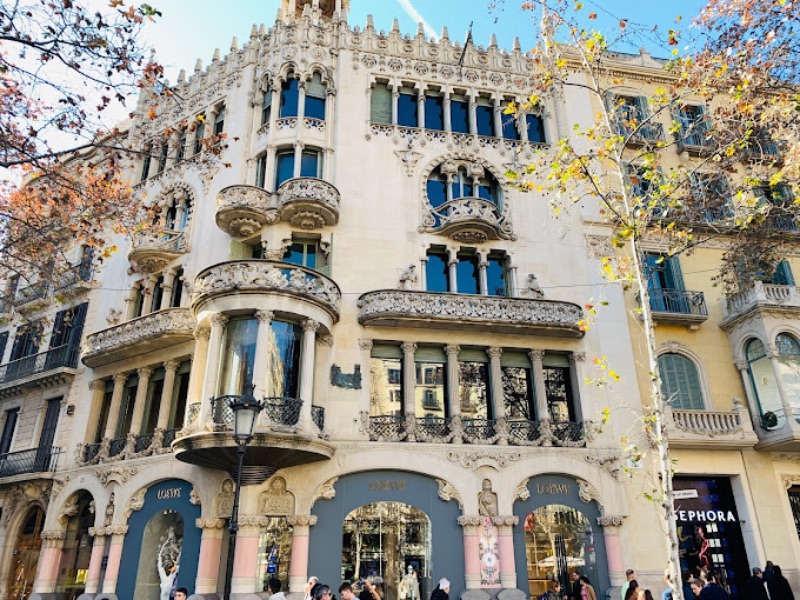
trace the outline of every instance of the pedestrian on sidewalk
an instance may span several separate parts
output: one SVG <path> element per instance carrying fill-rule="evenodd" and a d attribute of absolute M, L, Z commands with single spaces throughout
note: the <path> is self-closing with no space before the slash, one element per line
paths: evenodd
<path fill-rule="evenodd" d="M 770 595 L 771 600 L 793 600 L 795 598 L 790 585 L 787 579 L 782 574 L 781 569 L 777 564 L 773 568 L 773 572 L 772 579 L 768 583 L 769 597 Z"/>
<path fill-rule="evenodd" d="M 433 591 L 431 595 L 430 600 L 449 600 L 450 584 L 449 579 L 442 577 L 437 586 Z"/>
<path fill-rule="evenodd" d="M 755 566 L 752 570 L 752 575 L 745 584 L 745 595 L 748 600 L 769 600 L 769 598 L 765 584 L 762 570 Z"/>
<path fill-rule="evenodd" d="M 628 569 L 626 572 L 626 582 L 622 585 L 621 590 L 621 600 L 625 600 L 627 591 L 630 583 L 632 581 L 636 578 L 634 569 Z"/>

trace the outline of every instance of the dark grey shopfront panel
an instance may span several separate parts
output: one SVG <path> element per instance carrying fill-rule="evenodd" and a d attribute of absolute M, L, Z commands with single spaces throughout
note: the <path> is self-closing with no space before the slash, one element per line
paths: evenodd
<path fill-rule="evenodd" d="M 435 585 L 441 577 L 447 577 L 452 583 L 450 598 L 457 598 L 465 588 L 463 531 L 457 520 L 462 513 L 455 501 L 445 502 L 438 497 L 438 484 L 434 478 L 413 473 L 400 471 L 379 470 L 356 473 L 340 477 L 335 484 L 336 496 L 331 500 L 318 499 L 311 512 L 319 518 L 317 524 L 310 529 L 310 541 L 308 575 L 319 577 L 322 582 L 337 588 L 341 580 L 343 525 L 346 516 L 352 511 L 366 504 L 383 501 L 403 502 L 422 511 L 430 518 L 432 547 L 431 560 L 431 577 Z"/>

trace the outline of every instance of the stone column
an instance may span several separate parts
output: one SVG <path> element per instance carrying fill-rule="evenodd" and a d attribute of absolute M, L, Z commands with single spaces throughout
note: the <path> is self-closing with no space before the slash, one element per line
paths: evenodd
<path fill-rule="evenodd" d="M 550 420 L 550 416 L 547 403 L 546 390 L 544 382 L 544 374 L 542 361 L 545 350 L 530 350 L 529 355 L 532 365 L 536 413 L 536 421 Z"/>
<path fill-rule="evenodd" d="M 116 435 L 116 430 L 120 415 L 122 398 L 124 390 L 125 383 L 128 377 L 128 373 L 119 373 L 113 377 L 114 383 L 111 404 L 109 409 L 108 416 L 104 438 L 110 439 L 114 439 Z"/>
<path fill-rule="evenodd" d="M 222 543 L 225 525 L 225 520 L 212 518 L 206 519 L 196 519 L 196 526 L 202 530 L 195 589 L 195 594 L 215 594 L 217 590 L 218 578 L 221 556 Z"/>
<path fill-rule="evenodd" d="M 42 546 L 33 591 L 42 594 L 50 594 L 54 592 L 56 585 L 64 542 L 66 535 L 66 531 L 52 530 L 41 532 Z"/>
<path fill-rule="evenodd" d="M 102 593 L 107 594 L 114 594 L 116 590 L 125 535 L 128 530 L 128 525 L 118 525 L 106 529 L 112 535 L 110 548 L 107 560 L 106 572 L 102 586 Z"/>
<path fill-rule="evenodd" d="M 581 385 L 584 380 L 582 376 L 582 365 L 586 358 L 586 354 L 581 352 L 573 352 L 569 355 L 570 369 L 570 375 L 572 391 L 573 396 L 572 400 L 574 408 L 576 422 L 580 422 L 586 420 L 590 415 L 585 414 L 581 400 Z"/>
<path fill-rule="evenodd" d="M 170 270 L 164 274 L 164 280 L 162 286 L 162 296 L 159 309 L 162 310 L 170 308 L 170 304 L 173 288 L 176 283 L 175 281 L 177 273 L 173 270 Z M 179 280 L 176 285 L 183 285 Z"/>
<path fill-rule="evenodd" d="M 488 266 L 488 256 L 486 251 L 478 251 L 479 263 L 479 287 L 478 294 L 489 295 L 488 284 L 487 270 Z M 476 189 L 477 185 L 473 188 Z"/>
<path fill-rule="evenodd" d="M 199 416 L 199 410 L 204 400 L 202 396 L 202 388 L 206 371 L 210 333 L 210 329 L 206 328 L 198 328 L 194 330 L 195 344 L 195 348 L 190 373 L 188 395 L 188 399 L 182 425 L 185 428 L 192 425 L 191 418 L 193 415 L 196 421 Z"/>
<path fill-rule="evenodd" d="M 205 364 L 205 375 L 202 390 L 200 396 L 199 427 L 204 428 L 211 417 L 211 398 L 217 394 L 217 387 L 224 329 L 228 321 L 228 317 L 221 313 L 216 313 L 211 316 L 212 325 Z"/>
<path fill-rule="evenodd" d="M 750 409 L 751 422 L 753 427 L 761 426 L 761 419 L 756 400 L 756 395 L 753 389 L 749 373 L 749 364 L 744 360 L 736 361 L 736 367 L 739 371 L 741 376 L 748 401 L 748 405 Z"/>
<path fill-rule="evenodd" d="M 92 392 L 92 397 L 88 425 L 86 433 L 85 442 L 90 444 L 95 442 L 100 435 L 104 434 L 99 429 L 101 425 L 99 421 L 105 396 L 106 381 L 102 379 L 90 381 L 89 387 Z M 108 418 L 111 418 L 109 413 Z"/>
<path fill-rule="evenodd" d="M 312 432 L 316 427 L 313 422 L 312 415 L 313 391 L 315 360 L 316 333 L 321 323 L 309 319 L 302 322 L 303 335 L 301 347 L 299 396 L 302 401 L 300 421 L 300 427 L 303 432 Z"/>
<path fill-rule="evenodd" d="M 622 586 L 626 581 L 625 570 L 623 562 L 621 543 L 619 535 L 619 530 L 623 523 L 626 516 L 618 515 L 605 515 L 597 518 L 597 525 L 603 527 L 610 583 L 617 595 Z"/>
<path fill-rule="evenodd" d="M 370 339 L 359 339 L 359 347 L 361 351 L 362 358 L 361 359 L 364 366 L 363 371 L 367 379 L 363 382 L 362 386 L 366 392 L 360 394 L 359 399 L 359 413 L 370 413 L 370 396 L 369 391 L 371 388 L 371 352 L 374 342 Z"/>
<path fill-rule="evenodd" d="M 792 429 L 796 429 L 796 422 L 793 413 L 792 406 L 783 382 L 780 368 L 779 353 L 774 347 L 768 350 L 767 356 L 770 361 L 776 381 L 776 385 L 780 395 L 781 403 L 788 426 Z"/>
<path fill-rule="evenodd" d="M 447 253 L 448 259 L 449 290 L 452 293 L 457 293 L 457 268 L 458 260 L 456 251 L 448 249 Z M 449 190 L 451 186 L 448 185 Z"/>
<path fill-rule="evenodd" d="M 424 90 L 421 86 L 418 90 L 418 96 L 417 100 L 418 104 L 418 126 L 420 129 L 424 129 L 426 125 L 425 120 L 425 97 Z"/>
<path fill-rule="evenodd" d="M 163 363 L 165 370 L 165 376 L 162 391 L 157 422 L 157 429 L 165 430 L 168 426 L 174 392 L 174 387 L 177 368 L 181 364 L 177 361 L 170 360 Z"/>
<path fill-rule="evenodd" d="M 448 345 L 444 347 L 447 358 L 447 369 L 446 373 L 447 381 L 447 403 L 449 416 L 452 418 L 457 416 L 460 417 L 459 371 L 458 358 L 460 350 L 460 346 L 456 345 Z"/>
<path fill-rule="evenodd" d="M 136 435 L 141 433 L 142 422 L 147 400 L 149 383 L 149 380 L 154 370 L 151 366 L 137 369 L 138 379 L 138 384 L 134 402 L 134 406 L 130 429 L 129 433 Z"/>
<path fill-rule="evenodd" d="M 476 101 L 474 96 L 470 95 L 468 98 L 468 110 L 469 132 L 470 134 L 477 135 L 478 131 L 477 130 L 476 107 Z"/>
<path fill-rule="evenodd" d="M 102 527 L 98 528 L 89 528 L 89 535 L 93 537 L 92 550 L 87 575 L 85 590 L 85 594 L 96 594 L 100 586 L 100 578 L 102 567 L 102 561 L 105 547 L 106 533 L 105 528 Z"/>
<path fill-rule="evenodd" d="M 398 87 L 392 88 L 392 104 L 391 108 L 392 116 L 392 125 L 397 126 L 398 124 L 398 115 L 399 111 L 398 107 L 400 91 Z"/>
<path fill-rule="evenodd" d="M 289 592 L 301 594 L 307 581 L 308 571 L 309 533 L 310 527 L 315 525 L 317 521 L 317 516 L 311 515 L 292 515 L 287 518 L 287 523 L 293 527 L 289 580 Z"/>
<path fill-rule="evenodd" d="M 269 379 L 269 374 L 271 373 L 269 335 L 270 337 L 271 322 L 274 316 L 273 311 L 263 311 L 259 310 L 254 313 L 258 323 L 257 337 L 254 360 L 253 381 L 255 388 L 253 393 L 256 398 L 260 398 L 271 394 L 271 390 L 268 389 Z"/>
<path fill-rule="evenodd" d="M 451 113 L 451 99 L 448 91 L 443 90 L 443 104 L 444 126 L 446 132 L 452 132 Z"/>
<path fill-rule="evenodd" d="M 476 515 L 463 515 L 458 518 L 458 524 L 463 526 L 465 566 L 465 581 L 467 590 L 479 589 L 481 587 L 480 566 L 480 554 L 478 528 L 481 523 L 481 517 Z"/>
<path fill-rule="evenodd" d="M 498 527 L 498 547 L 500 563 L 500 576 L 501 588 L 505 589 L 516 588 L 517 584 L 516 580 L 515 557 L 513 539 L 513 528 L 519 524 L 519 517 L 511 515 L 492 517 L 493 524 Z"/>
<path fill-rule="evenodd" d="M 503 111 L 500 102 L 499 98 L 495 97 L 493 99 L 493 116 L 495 133 L 495 137 L 504 138 L 503 134 L 502 121 Z"/>
<path fill-rule="evenodd" d="M 257 591 L 258 583 L 258 558 L 260 531 L 267 523 L 268 518 L 260 515 L 244 515 L 239 517 L 231 587 L 233 594 L 252 594 Z"/>
<path fill-rule="evenodd" d="M 404 396 L 403 401 L 407 431 L 410 426 L 409 437 L 409 441 L 415 441 L 416 420 L 416 412 L 415 389 L 416 381 L 415 358 L 415 352 L 417 348 L 417 344 L 410 342 L 404 342 L 401 346 L 403 353 L 403 392 Z"/>
<path fill-rule="evenodd" d="M 304 148 L 304 144 L 300 141 L 296 141 L 294 145 L 294 157 L 293 174 L 293 178 L 297 178 L 300 177 L 301 169 L 302 153 Z M 298 123 L 300 120 L 298 117 Z M 301 127 L 298 125 L 298 129 Z"/>
<path fill-rule="evenodd" d="M 300 139 L 303 129 L 303 121 L 305 117 L 306 82 L 302 80 L 298 80 L 298 106 L 297 117 L 298 121 L 296 131 L 297 139 Z"/>
<path fill-rule="evenodd" d="M 492 347 L 487 350 L 490 361 L 490 372 L 491 394 L 493 405 L 494 419 L 506 419 L 506 410 L 503 386 L 502 377 L 501 362 L 502 348 L 496 347 Z"/>

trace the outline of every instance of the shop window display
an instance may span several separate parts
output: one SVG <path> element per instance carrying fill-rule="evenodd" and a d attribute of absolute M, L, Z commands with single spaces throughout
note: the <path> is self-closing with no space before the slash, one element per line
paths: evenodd
<path fill-rule="evenodd" d="M 29 597 L 32 591 L 42 544 L 41 533 L 45 515 L 41 508 L 35 507 L 29 512 L 21 529 L 15 547 L 7 586 L 8 600 L 23 600 Z"/>
<path fill-rule="evenodd" d="M 556 580 L 562 582 L 562 589 L 567 589 L 568 574 L 575 570 L 587 575 L 592 582 L 598 582 L 593 534 L 590 522 L 584 514 L 573 508 L 564 505 L 552 504 L 536 509 L 527 516 L 524 523 L 526 553 L 530 591 L 531 597 L 536 597 L 548 591 L 549 582 Z"/>
<path fill-rule="evenodd" d="M 282 584 L 282 589 L 288 590 L 293 529 L 286 521 L 285 517 L 272 517 L 262 530 L 259 542 L 259 559 L 258 572 L 262 582 L 261 590 L 267 591 L 269 578 L 278 578 Z"/>
<path fill-rule="evenodd" d="M 92 504 L 92 497 L 86 493 L 74 500 L 74 516 L 70 517 L 67 525 L 63 551 L 61 557 L 56 585 L 56 593 L 61 600 L 75 600 L 84 593 L 92 547 L 92 542 L 89 536 L 89 527 L 94 526 L 94 508 Z"/>
<path fill-rule="evenodd" d="M 143 535 L 134 595 L 137 600 L 170 600 L 179 586 L 180 566 L 184 534 L 184 522 L 179 513 L 173 510 L 163 510 L 152 516 L 146 526 Z"/>
<path fill-rule="evenodd" d="M 381 501 L 361 506 L 348 514 L 343 523 L 343 549 L 341 569 L 341 580 L 357 583 L 363 579 L 369 578 L 372 583 L 381 587 L 384 600 L 414 600 L 428 597 L 433 589 L 431 578 L 432 569 L 431 560 L 432 545 L 430 520 L 424 512 L 405 503 L 389 501 Z"/>

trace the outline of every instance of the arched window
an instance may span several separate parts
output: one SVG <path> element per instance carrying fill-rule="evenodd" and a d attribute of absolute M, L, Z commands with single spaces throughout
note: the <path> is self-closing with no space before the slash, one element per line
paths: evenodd
<path fill-rule="evenodd" d="M 292 73 L 288 73 L 287 80 L 281 84 L 280 107 L 279 118 L 298 117 L 299 93 L 299 84 Z"/>
<path fill-rule="evenodd" d="M 658 361 L 662 385 L 662 392 L 667 400 L 671 400 L 671 406 L 676 409 L 701 410 L 705 408 L 697 369 L 693 362 L 685 356 L 675 353 L 667 353 L 659 356 Z"/>
<path fill-rule="evenodd" d="M 193 207 L 192 198 L 182 190 L 175 193 L 173 193 L 163 209 L 163 228 L 167 234 L 176 234 L 185 231 L 190 223 Z"/>
<path fill-rule="evenodd" d="M 792 406 L 793 418 L 797 419 L 800 415 L 800 344 L 794 337 L 787 333 L 782 333 L 777 335 L 776 340 L 776 345 L 779 354 L 778 359 L 781 374 L 783 389 L 787 396 L 789 402 Z"/>
<path fill-rule="evenodd" d="M 480 198 L 499 206 L 500 202 L 499 183 L 491 172 L 479 165 L 473 163 L 461 162 L 457 164 L 447 162 L 435 168 L 428 177 L 427 188 L 428 200 L 433 208 L 437 208 L 446 202 L 464 198 Z"/>
<path fill-rule="evenodd" d="M 780 394 L 775 377 L 774 371 L 770 363 L 764 343 L 757 339 L 750 339 L 746 345 L 746 357 L 748 364 L 750 378 L 756 403 L 763 428 L 772 429 L 782 426 L 785 422 Z"/>

